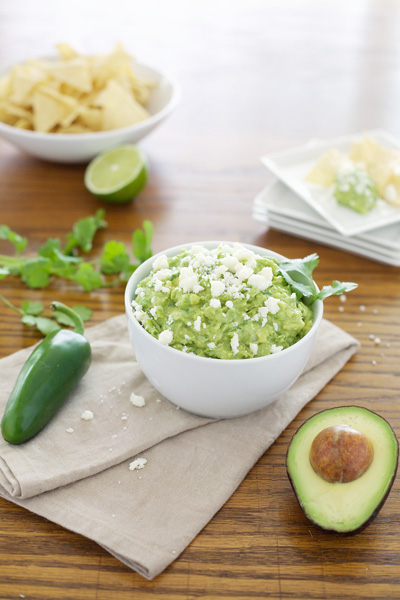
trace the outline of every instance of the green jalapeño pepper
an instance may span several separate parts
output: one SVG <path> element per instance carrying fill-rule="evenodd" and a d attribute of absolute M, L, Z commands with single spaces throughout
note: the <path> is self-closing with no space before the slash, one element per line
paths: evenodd
<path fill-rule="evenodd" d="M 80 316 L 64 304 L 57 302 L 52 302 L 51 308 L 68 315 L 74 323 L 74 330 L 62 329 L 51 333 L 44 338 L 34 350 L 22 368 L 19 374 L 6 406 L 1 423 L 1 432 L 5 440 L 13 444 L 20 444 L 34 437 L 52 418 L 87 371 L 91 362 L 91 346 L 83 334 L 84 326 Z"/>

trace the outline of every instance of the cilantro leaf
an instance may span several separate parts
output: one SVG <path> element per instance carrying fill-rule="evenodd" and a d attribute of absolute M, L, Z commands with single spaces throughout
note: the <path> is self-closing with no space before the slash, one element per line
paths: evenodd
<path fill-rule="evenodd" d="M 51 262 L 49 259 L 42 257 L 27 259 L 25 263 L 22 265 L 20 274 L 23 281 L 31 288 L 44 288 L 49 284 L 50 278 L 50 270 Z"/>
<path fill-rule="evenodd" d="M 317 293 L 317 289 L 312 278 L 312 273 L 315 267 L 318 265 L 319 259 L 318 255 L 314 253 L 302 259 L 297 259 L 282 261 L 279 265 L 279 269 L 286 282 L 291 286 L 299 300 L 301 298 L 314 300 Z"/>
<path fill-rule="evenodd" d="M 35 324 L 37 328 L 41 333 L 45 335 L 45 336 L 54 331 L 58 331 L 62 328 L 52 319 L 46 317 L 38 316 L 39 317 L 34 317 L 35 319 Z"/>
<path fill-rule="evenodd" d="M 100 260 L 100 268 L 102 273 L 107 274 L 118 274 L 127 270 L 130 263 L 130 258 L 123 243 L 115 241 L 110 241 L 105 244 Z"/>
<path fill-rule="evenodd" d="M 358 284 L 350 282 L 341 282 L 334 280 L 330 286 L 325 286 L 318 292 L 312 277 L 312 273 L 319 262 L 319 256 L 315 253 L 301 259 L 286 260 L 279 263 L 279 270 L 285 280 L 290 286 L 296 294 L 297 298 L 302 300 L 306 305 L 310 305 L 317 299 L 323 300 L 328 297 L 350 291 L 356 288 Z"/>
<path fill-rule="evenodd" d="M 27 247 L 28 242 L 27 238 L 23 237 L 17 233 L 13 231 L 6 225 L 0 225 L 0 239 L 4 239 L 10 241 L 14 246 L 17 253 L 18 254 Z"/>
<path fill-rule="evenodd" d="M 31 301 L 27 300 L 22 303 L 21 308 L 24 314 L 36 316 L 40 314 L 44 311 L 44 307 L 42 303 L 38 301 Z"/>
<path fill-rule="evenodd" d="M 49 238 L 44 245 L 39 248 L 38 253 L 40 256 L 49 258 L 53 259 L 57 254 L 57 253 L 61 252 L 61 240 L 58 238 Z"/>
<path fill-rule="evenodd" d="M 153 236 L 153 227 L 151 222 L 146 219 L 143 223 L 143 230 L 139 229 L 135 230 L 132 236 L 132 243 L 133 255 L 139 260 L 140 264 L 152 256 L 152 248 L 151 248 Z"/>
<path fill-rule="evenodd" d="M 99 229 L 107 226 L 107 222 L 103 218 L 105 213 L 104 209 L 99 209 L 94 216 L 89 216 L 81 219 L 75 222 L 72 229 L 72 233 L 67 234 L 67 243 L 63 253 L 69 255 L 74 248 L 81 248 L 87 254 L 92 248 L 94 236 Z"/>
<path fill-rule="evenodd" d="M 76 305 L 72 306 L 72 308 L 81 318 L 84 322 L 88 321 L 92 318 L 93 311 L 86 306 L 84 305 Z"/>
<path fill-rule="evenodd" d="M 24 314 L 21 318 L 21 322 L 26 325 L 32 327 L 34 327 L 36 324 L 36 320 L 35 316 L 27 314 Z"/>
<path fill-rule="evenodd" d="M 324 286 L 318 294 L 316 298 L 323 300 L 328 297 L 332 295 L 339 295 L 351 291 L 356 288 L 357 288 L 357 284 L 352 282 L 342 282 L 334 280 L 330 286 Z"/>
<path fill-rule="evenodd" d="M 74 281 L 81 285 L 85 291 L 90 291 L 101 288 L 103 285 L 103 280 L 100 273 L 89 263 L 85 262 L 80 264 L 75 274 L 70 278 Z"/>

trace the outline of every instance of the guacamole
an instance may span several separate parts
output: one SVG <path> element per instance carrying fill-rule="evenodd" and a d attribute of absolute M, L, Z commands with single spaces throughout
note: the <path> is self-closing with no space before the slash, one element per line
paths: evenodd
<path fill-rule="evenodd" d="M 195 245 L 171 257 L 160 255 L 155 259 L 151 273 L 138 284 L 132 306 L 135 318 L 152 335 L 162 343 L 184 352 L 219 359 L 238 359 L 259 357 L 278 352 L 292 345 L 304 336 L 312 326 L 312 310 L 297 298 L 278 270 L 278 263 L 275 259 L 257 254 L 239 244 L 222 244 L 214 249 L 207 249 L 203 246 Z"/>
<path fill-rule="evenodd" d="M 366 171 L 355 167 L 354 170 L 346 171 L 338 173 L 334 184 L 334 195 L 338 203 L 362 214 L 368 213 L 376 204 L 378 196 L 378 192 L 373 181 Z"/>

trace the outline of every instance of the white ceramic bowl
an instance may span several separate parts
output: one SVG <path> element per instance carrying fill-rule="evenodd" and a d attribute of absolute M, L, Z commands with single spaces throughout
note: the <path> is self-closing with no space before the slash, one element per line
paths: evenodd
<path fill-rule="evenodd" d="M 180 89 L 178 83 L 158 69 L 134 62 L 134 71 L 138 76 L 158 82 L 151 92 L 150 99 L 146 106 L 152 117 L 128 127 L 108 131 L 74 134 L 63 134 L 45 133 L 23 130 L 0 122 L 0 136 L 29 154 L 39 158 L 53 162 L 66 163 L 84 163 L 89 161 L 99 153 L 125 143 L 135 143 L 147 135 L 169 116 L 180 100 Z M 7 75 L 9 69 L 0 72 L 0 79 Z"/>
<path fill-rule="evenodd" d="M 141 265 L 129 279 L 125 293 L 125 305 L 130 338 L 137 360 L 145 375 L 158 391 L 177 406 L 197 415 L 214 418 L 229 418 L 248 414 L 270 404 L 291 387 L 301 373 L 311 353 L 323 313 L 323 302 L 318 300 L 313 305 L 314 319 L 313 326 L 303 338 L 293 345 L 277 353 L 261 357 L 229 360 L 223 360 L 192 355 L 162 344 L 145 330 L 137 321 L 133 315 L 131 304 L 138 283 L 150 273 L 154 259 L 161 254 L 172 256 L 194 244 L 186 244 L 171 248 L 154 256 Z M 257 253 L 283 259 L 283 256 L 264 248 L 241 244 Z M 213 248 L 224 242 L 195 242 L 208 248 Z"/>

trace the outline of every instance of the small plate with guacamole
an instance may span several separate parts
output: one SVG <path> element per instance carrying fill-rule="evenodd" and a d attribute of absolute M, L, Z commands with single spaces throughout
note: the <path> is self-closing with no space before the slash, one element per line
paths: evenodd
<path fill-rule="evenodd" d="M 319 242 L 325 245 L 341 249 L 376 261 L 394 266 L 400 267 L 400 222 L 395 223 L 353 236 L 343 236 L 326 220 L 315 210 L 281 181 L 277 181 L 268 185 L 258 193 L 253 202 L 253 218 L 258 221 L 276 229 L 295 236 Z"/>
<path fill-rule="evenodd" d="M 315 210 L 343 236 L 352 236 L 394 223 L 400 222 L 400 143 L 383 131 L 375 130 L 332 140 L 313 142 L 286 152 L 262 156 L 261 161 L 270 171 Z"/>

